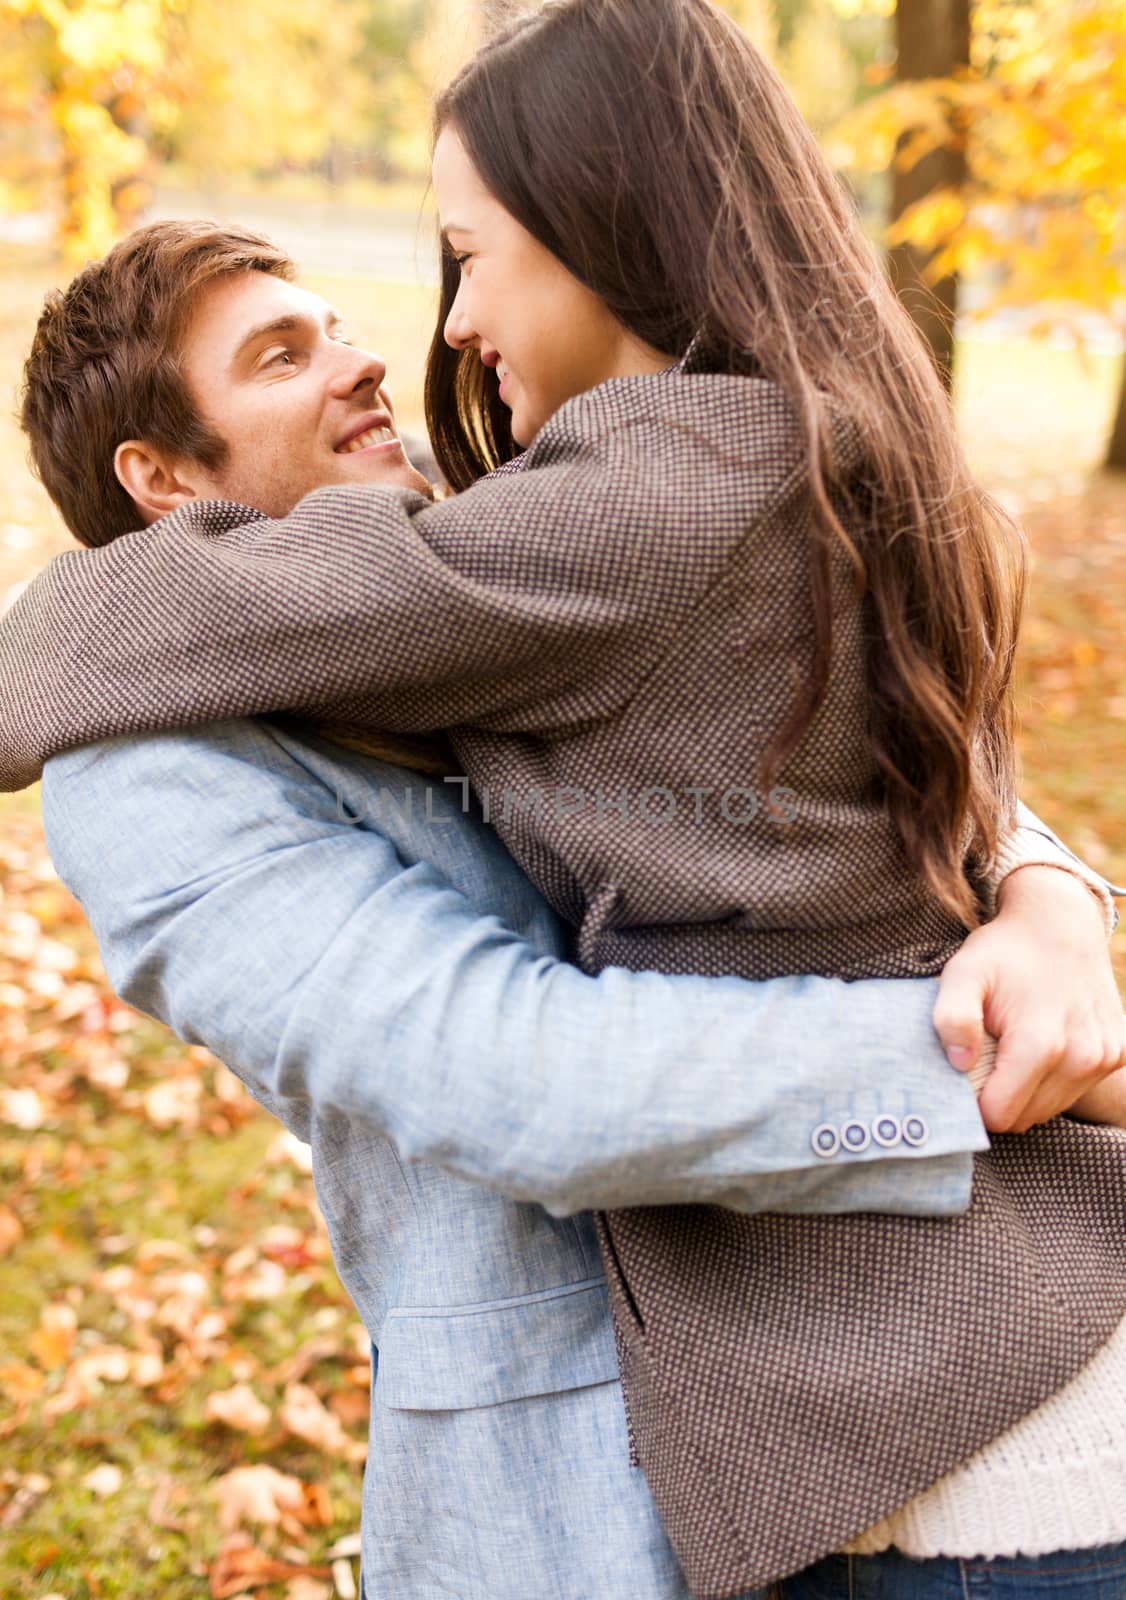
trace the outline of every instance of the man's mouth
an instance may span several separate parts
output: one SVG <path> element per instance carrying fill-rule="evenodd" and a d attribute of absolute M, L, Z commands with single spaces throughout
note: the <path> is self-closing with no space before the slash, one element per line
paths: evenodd
<path fill-rule="evenodd" d="M 390 411 L 385 409 L 378 411 L 370 411 L 365 414 L 357 414 L 349 430 L 333 448 L 336 454 L 350 454 L 374 450 L 388 450 L 400 444 L 394 429 Z"/>
<path fill-rule="evenodd" d="M 337 448 L 335 453 L 350 454 L 377 446 L 398 442 L 392 430 L 386 426 L 375 426 L 353 437 Z"/>

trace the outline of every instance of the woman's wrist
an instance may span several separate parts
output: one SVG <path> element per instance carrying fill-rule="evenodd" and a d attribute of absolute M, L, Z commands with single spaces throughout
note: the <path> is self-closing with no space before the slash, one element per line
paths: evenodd
<path fill-rule="evenodd" d="M 1067 1114 L 1080 1120 L 1126 1128 L 1126 1068 L 1122 1068 L 1107 1077 L 1072 1104 Z"/>
<path fill-rule="evenodd" d="M 1059 889 L 1060 882 L 1070 881 L 1081 888 L 1097 908 L 1106 939 L 1113 934 L 1118 920 L 1114 900 L 1105 881 L 1078 859 L 1066 853 L 1055 841 L 1031 828 L 1022 826 L 1011 831 L 1000 840 L 986 883 L 987 913 L 994 914 L 1011 905 L 1015 886 L 1022 899 L 1045 888 L 1050 895 Z M 1075 896 L 1076 905 L 1083 904 L 1081 897 Z"/>
<path fill-rule="evenodd" d="M 1076 931 L 1085 934 L 1093 925 L 1101 929 L 1105 938 L 1113 931 L 1114 906 L 1108 891 L 1093 884 L 1086 873 L 1076 872 L 1065 860 L 1027 862 L 1013 867 L 998 884 L 996 894 L 997 915 L 1034 915 L 1039 910 L 1055 919 L 1073 917 Z"/>

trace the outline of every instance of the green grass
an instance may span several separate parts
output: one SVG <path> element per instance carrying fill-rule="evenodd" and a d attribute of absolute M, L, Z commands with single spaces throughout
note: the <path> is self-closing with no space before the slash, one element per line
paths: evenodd
<path fill-rule="evenodd" d="M 262 1438 L 247 1437 L 206 1420 L 206 1398 L 251 1374 L 255 1392 L 274 1410 L 285 1388 L 276 1375 L 313 1338 L 335 1337 L 343 1350 L 352 1312 L 327 1261 L 288 1275 L 284 1289 L 265 1304 L 224 1305 L 223 1265 L 240 1249 L 252 1248 L 281 1217 L 313 1230 L 309 1181 L 287 1168 L 266 1166 L 275 1127 L 260 1115 L 232 1133 L 161 1133 L 89 1092 L 65 1107 L 60 1130 L 7 1136 L 0 1143 L 0 1190 L 21 1216 L 27 1234 L 4 1263 L 4 1300 L 0 1328 L 0 1431 L 16 1410 L 4 1397 L 4 1369 L 25 1363 L 45 1305 L 72 1304 L 80 1322 L 77 1351 L 107 1345 L 158 1349 L 166 1360 L 167 1379 L 154 1392 L 114 1381 L 75 1410 L 48 1421 L 40 1406 L 0 1447 L 5 1477 L 42 1474 L 50 1487 L 12 1529 L 0 1530 L 0 1590 L 8 1600 L 59 1592 L 74 1600 L 153 1595 L 182 1600 L 205 1592 L 200 1575 L 217 1552 L 219 1537 L 209 1488 L 220 1473 L 259 1460 L 330 1490 L 335 1522 L 310 1540 L 310 1559 L 358 1525 L 360 1481 L 356 1465 L 333 1459 L 272 1426 Z M 201 1274 L 210 1289 L 205 1309 L 226 1308 L 230 1325 L 210 1356 L 200 1360 L 173 1331 L 149 1325 L 141 1339 L 118 1295 L 101 1286 L 106 1268 L 141 1261 L 154 1244 L 171 1249 L 168 1266 Z M 102 1503 L 82 1481 L 91 1470 L 107 1462 L 122 1469 L 122 1489 Z M 180 1511 L 182 1528 L 155 1526 L 149 1510 L 158 1490 Z M 325 1401 L 343 1386 L 338 1358 L 310 1377 Z M 134 1078 L 157 1081 L 161 1049 L 154 1041 L 151 1055 L 141 1046 L 134 1060 Z M 65 1369 L 47 1369 L 45 1399 L 59 1394 Z"/>
<path fill-rule="evenodd" d="M 206 1394 L 231 1385 L 250 1351 L 257 1367 L 268 1368 L 290 1359 L 313 1332 L 323 1335 L 326 1308 L 344 1324 L 348 1315 L 332 1274 L 321 1268 L 309 1285 L 235 1320 L 229 1354 L 172 1383 L 166 1399 L 149 1396 L 128 1385 L 106 1384 L 101 1397 L 51 1423 L 26 1426 L 4 1441 L 1 1457 L 5 1474 L 43 1474 L 51 1487 L 14 1529 L 0 1533 L 0 1585 L 6 1600 L 59 1592 L 74 1600 L 154 1595 L 180 1600 L 206 1592 L 200 1573 L 215 1554 L 218 1540 L 208 1488 L 219 1473 L 258 1459 L 312 1481 L 328 1481 L 338 1521 L 317 1543 L 358 1525 L 359 1482 L 355 1466 L 332 1462 L 297 1441 L 252 1440 L 205 1421 Z M 96 1275 L 155 1240 L 181 1245 L 204 1270 L 260 1235 L 294 1201 L 305 1182 L 279 1169 L 269 1173 L 257 1195 L 238 1203 L 247 1175 L 261 1173 L 273 1128 L 259 1117 L 227 1139 L 159 1134 L 131 1117 L 106 1114 L 104 1107 L 96 1115 L 68 1114 L 65 1140 L 82 1148 L 81 1170 L 58 1186 L 50 1181 L 63 1162 L 64 1141 L 55 1135 L 5 1141 L 0 1179 L 6 1193 L 19 1188 L 21 1161 L 33 1150 L 45 1171 L 30 1207 L 28 1237 L 5 1263 L 0 1368 L 25 1357 L 42 1305 L 74 1297 L 85 1335 L 110 1343 L 130 1342 L 130 1323 L 111 1295 L 92 1288 Z M 81 1480 L 105 1461 L 123 1469 L 122 1489 L 104 1503 Z M 183 1523 L 179 1530 L 154 1525 L 149 1509 L 162 1486 Z M 205 1252 L 192 1242 L 199 1227 L 214 1227 L 218 1237 Z M 268 1398 L 276 1387 L 259 1381 L 258 1390 Z"/>

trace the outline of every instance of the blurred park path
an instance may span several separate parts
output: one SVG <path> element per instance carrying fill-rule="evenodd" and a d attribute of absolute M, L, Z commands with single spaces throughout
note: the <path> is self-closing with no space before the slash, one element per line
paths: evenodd
<path fill-rule="evenodd" d="M 420 190 L 418 203 L 412 210 L 402 204 L 374 207 L 346 200 L 289 198 L 266 191 L 258 193 L 207 192 L 159 186 L 148 219 L 208 217 L 221 222 L 239 222 L 269 236 L 288 250 L 302 271 L 363 278 L 373 282 L 437 284 L 437 223 Z"/>
<path fill-rule="evenodd" d="M 336 196 L 322 185 L 319 194 L 287 193 L 281 185 L 240 189 L 190 187 L 165 182 L 158 185 L 143 220 L 198 218 L 245 225 L 272 238 L 291 254 L 303 272 L 324 272 L 344 277 L 355 276 L 374 282 L 437 284 L 437 222 L 424 185 L 402 186 L 374 203 L 357 198 L 352 190 Z M 47 249 L 53 241 L 57 218 L 47 210 L 0 215 L 0 243 Z"/>

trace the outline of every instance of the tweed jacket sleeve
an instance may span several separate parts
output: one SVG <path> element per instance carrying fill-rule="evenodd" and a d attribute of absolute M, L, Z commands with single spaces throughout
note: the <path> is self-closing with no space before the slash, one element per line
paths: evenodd
<path fill-rule="evenodd" d="M 804 453 L 789 402 L 776 386 L 742 378 L 682 374 L 614 381 L 561 407 L 524 459 L 523 471 L 497 476 L 438 506 L 409 490 L 358 486 L 319 489 L 282 520 L 227 502 L 192 502 L 164 520 L 98 549 L 69 552 L 50 563 L 0 623 L 0 789 L 17 789 L 37 780 L 48 757 L 103 737 L 192 726 L 246 714 L 296 712 L 343 727 L 415 735 L 470 724 L 488 734 L 554 737 L 614 717 L 696 625 L 694 619 L 767 518 L 779 519 L 804 488 Z M 859 442 L 842 419 L 835 440 L 842 462 L 854 458 Z M 1092 882 L 1111 922 L 1110 897 Z M 1014 864 L 1001 862 L 993 887 Z"/>
<path fill-rule="evenodd" d="M 775 386 L 741 378 L 619 379 L 565 405 L 542 431 L 521 472 L 494 478 L 436 506 L 410 490 L 362 486 L 318 489 L 280 521 L 226 502 L 191 502 L 156 524 L 100 548 L 60 555 L 17 601 L 0 628 L 0 786 L 11 790 L 35 781 L 51 754 L 104 736 L 201 724 L 222 717 L 294 710 L 399 732 L 426 732 L 470 722 L 502 732 L 543 732 L 614 713 L 666 653 L 684 619 L 722 573 L 735 551 L 802 478 L 802 451 L 789 403 Z M 735 409 L 731 385 L 754 418 L 735 451 L 724 452 L 722 419 Z"/>

